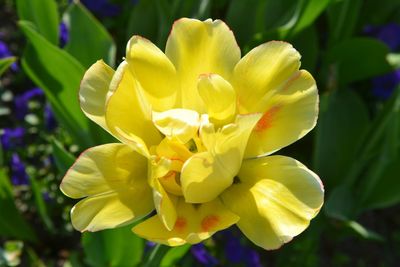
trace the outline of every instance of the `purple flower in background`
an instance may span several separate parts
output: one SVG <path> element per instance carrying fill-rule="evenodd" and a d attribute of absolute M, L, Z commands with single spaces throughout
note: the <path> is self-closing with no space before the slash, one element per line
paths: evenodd
<path fill-rule="evenodd" d="M 223 240 L 225 240 L 224 252 L 229 262 L 236 264 L 242 263 L 246 266 L 257 267 L 262 267 L 259 255 L 256 251 L 250 248 L 245 246 L 240 242 L 240 238 L 236 236 L 232 230 L 228 230 L 221 233 Z"/>
<path fill-rule="evenodd" d="M 208 252 L 205 247 L 202 243 L 198 243 L 200 244 L 193 245 L 190 250 L 195 259 L 200 263 L 205 266 L 214 266 L 218 264 L 218 260 L 215 258 L 209 253 Z"/>
<path fill-rule="evenodd" d="M 0 59 L 8 57 L 12 57 L 13 56 L 8 47 L 3 41 L 0 41 Z M 19 69 L 19 68 L 16 62 L 15 62 L 11 65 L 11 69 L 14 71 L 18 71 Z"/>
<path fill-rule="evenodd" d="M 23 120 L 26 114 L 28 113 L 29 109 L 28 104 L 31 99 L 35 97 L 40 97 L 44 95 L 43 91 L 39 88 L 33 88 L 29 90 L 20 95 L 16 96 L 14 100 L 15 110 L 16 117 L 21 120 Z"/>
<path fill-rule="evenodd" d="M 386 44 L 390 49 L 392 51 L 394 51 L 400 47 L 400 25 L 393 23 L 391 23 L 386 25 L 380 26 L 369 26 L 365 27 L 364 32 L 380 40 Z"/>
<path fill-rule="evenodd" d="M 3 132 L 0 137 L 0 141 L 3 149 L 8 150 L 17 146 L 19 146 L 23 145 L 23 138 L 26 132 L 24 128 L 20 127 L 16 127 L 18 128 L 10 129 L 12 128 L 7 128 L 3 129 Z"/>
<path fill-rule="evenodd" d="M 50 131 L 54 130 L 57 126 L 57 122 L 56 120 L 53 112 L 50 105 L 47 103 L 45 106 L 44 111 L 44 115 L 45 125 L 46 129 Z"/>
<path fill-rule="evenodd" d="M 59 39 L 60 47 L 63 48 L 67 43 L 69 39 L 69 31 L 66 24 L 63 22 L 62 21 L 59 25 Z"/>
<path fill-rule="evenodd" d="M 104 17 L 115 16 L 119 14 L 121 10 L 122 9 L 118 6 L 109 2 L 108 0 L 81 0 L 82 3 L 90 10 L 94 13 L 100 16 Z"/>
<path fill-rule="evenodd" d="M 24 185 L 28 184 L 28 177 L 24 163 L 21 160 L 18 154 L 14 153 L 12 155 L 10 166 L 11 164 L 11 181 L 13 185 Z"/>
<path fill-rule="evenodd" d="M 382 98 L 380 99 L 385 99 L 389 98 L 393 91 L 396 86 L 400 84 L 400 69 L 398 69 L 390 73 L 380 76 L 374 78 L 372 82 L 373 82 L 373 94 L 376 96 Z"/>
<path fill-rule="evenodd" d="M 392 23 L 386 25 L 377 27 L 371 26 L 366 27 L 364 30 L 367 34 L 375 37 L 383 42 L 389 47 L 392 52 L 394 52 L 400 48 L 400 25 Z M 377 97 L 382 99 L 386 99 L 390 97 L 393 91 L 400 83 L 400 68 L 390 73 L 380 76 L 373 78 L 372 82 L 373 84 L 372 93 Z"/>

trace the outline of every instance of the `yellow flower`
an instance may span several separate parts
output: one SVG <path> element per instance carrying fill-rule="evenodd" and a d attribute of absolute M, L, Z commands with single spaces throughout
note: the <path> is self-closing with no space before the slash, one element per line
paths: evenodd
<path fill-rule="evenodd" d="M 80 99 L 83 112 L 122 143 L 98 145 L 83 152 L 64 177 L 61 187 L 62 192 L 72 198 L 83 198 L 71 210 L 72 225 L 80 231 L 94 231 L 126 225 L 156 210 L 156 214 L 136 225 L 131 231 L 149 240 L 173 246 L 200 242 L 220 230 L 236 224 L 246 236 L 256 244 L 266 249 L 276 249 L 303 231 L 322 206 L 324 190 L 318 176 L 294 159 L 282 156 L 267 156 L 303 137 L 315 126 L 318 110 L 318 94 L 314 79 L 306 70 L 300 70 L 300 55 L 289 43 L 274 41 L 256 47 L 243 57 L 232 33 L 222 21 L 209 19 L 205 21 L 184 18 L 175 22 L 166 45 L 165 54 L 148 40 L 136 35 L 128 42 L 125 59 L 115 71 L 100 60 L 91 66 L 81 82 Z"/>

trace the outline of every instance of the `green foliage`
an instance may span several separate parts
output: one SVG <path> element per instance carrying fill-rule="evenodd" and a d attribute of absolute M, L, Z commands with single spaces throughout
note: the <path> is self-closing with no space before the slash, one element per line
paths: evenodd
<path fill-rule="evenodd" d="M 51 43 L 58 46 L 59 29 L 58 25 L 59 23 L 58 8 L 56 2 L 52 0 L 16 0 L 18 15 L 19 19 L 31 22 L 32 24 L 36 26 L 36 30 L 43 36 Z"/>
<path fill-rule="evenodd" d="M 0 171 L 0 229 L 0 235 L 11 238 L 15 238 L 22 239 L 35 242 L 37 239 L 36 235 L 21 215 L 17 209 L 14 203 L 14 199 L 11 185 L 5 172 L 2 168 Z"/>
<path fill-rule="evenodd" d="M 0 77 L 16 60 L 16 58 L 14 57 L 9 57 L 1 59 L 0 60 Z"/>
<path fill-rule="evenodd" d="M 64 50 L 76 58 L 81 63 L 84 68 L 87 68 L 101 58 L 110 66 L 114 66 L 115 62 L 115 58 L 116 48 L 113 40 L 101 23 L 80 3 L 72 3 L 65 13 L 63 19 L 66 23 L 69 30 L 69 40 Z M 81 40 L 85 40 L 84 44 Z"/>
<path fill-rule="evenodd" d="M 201 266 L 189 251 L 190 244 L 170 249 L 162 245 L 146 250 L 144 240 L 131 233 L 131 225 L 115 229 L 80 235 L 70 225 L 69 211 L 76 201 L 67 199 L 58 191 L 60 180 L 74 162 L 79 152 L 88 147 L 115 141 L 111 136 L 84 116 L 79 106 L 78 89 L 86 69 L 99 58 L 113 67 L 124 58 L 126 41 L 134 34 L 144 36 L 163 49 L 173 22 L 182 17 L 223 19 L 233 31 L 244 54 L 259 44 L 276 39 L 289 41 L 302 54 L 302 68 L 311 72 L 316 80 L 320 94 L 320 110 L 317 128 L 299 144 L 286 148 L 307 161 L 312 158 L 310 167 L 322 178 L 326 192 L 323 210 L 307 231 L 277 252 L 258 251 L 262 262 L 272 266 L 323 266 L 328 262 L 335 266 L 394 266 L 399 261 L 394 248 L 400 248 L 398 207 L 400 203 L 400 88 L 394 91 L 388 100 L 377 99 L 371 92 L 371 79 L 400 67 L 400 50 L 391 51 L 388 45 L 365 32 L 365 28 L 400 22 L 400 4 L 398 0 L 375 1 L 371 0 L 248 0 L 140 0 L 133 4 L 130 0 L 114 0 L 108 2 L 121 7 L 119 15 L 109 17 L 94 10 L 89 10 L 80 1 L 30 0 L 5 1 L 5 10 L 16 10 L 20 32 L 5 31 L 7 38 L 18 42 L 11 49 L 21 59 L 22 73 L 5 72 L 18 58 L 13 56 L 0 59 L 1 90 L 9 93 L 2 95 L 2 128 L 26 127 L 29 136 L 36 135 L 49 144 L 26 143 L 10 151 L 1 151 L 0 190 L 0 240 L 19 239 L 14 243 L 0 243 L 0 267 L 7 263 L 7 244 L 19 244 L 17 261 L 28 266 L 54 266 L 63 261 L 64 266 L 150 266 Z M 33 83 L 43 89 L 60 126 L 53 132 L 44 129 L 43 115 L 35 114 L 39 123 L 31 127 L 27 116 L 22 120 L 15 120 L 13 105 L 7 97 L 19 94 Z M 30 165 L 28 185 L 14 187 L 10 184 L 6 165 L 12 153 L 17 153 Z M 225 244 L 216 238 L 205 245 L 220 262 L 221 266 L 235 266 L 224 253 Z M 69 40 L 64 48 L 59 47 L 59 24 L 63 20 L 69 29 Z M 359 257 L 358 253 L 374 249 L 382 254 L 376 263 Z M 52 155 L 50 166 L 43 166 L 32 151 L 45 151 Z M 59 193 L 47 200 L 44 194 L 50 188 Z M 29 107 L 38 110 L 37 104 L 29 102 Z M 241 244 L 254 250 L 243 238 Z"/>
<path fill-rule="evenodd" d="M 77 90 L 81 79 L 84 73 L 84 69 L 81 64 L 66 52 L 55 46 L 34 30 L 34 26 L 28 22 L 22 21 L 19 24 L 23 32 L 30 42 L 24 53 L 22 61 L 22 66 L 31 79 L 43 89 L 53 108 L 57 117 L 70 131 L 76 141 L 84 147 L 94 144 L 92 140 L 89 136 L 89 121 L 83 114 L 80 109 Z"/>
<path fill-rule="evenodd" d="M 137 266 L 141 261 L 144 248 L 144 240 L 132 234 L 131 230 L 132 226 L 127 226 L 119 228 L 93 233 L 84 233 L 82 237 L 82 243 L 86 256 L 86 262 L 91 266 L 111 266 L 109 267 L 118 266 Z"/>

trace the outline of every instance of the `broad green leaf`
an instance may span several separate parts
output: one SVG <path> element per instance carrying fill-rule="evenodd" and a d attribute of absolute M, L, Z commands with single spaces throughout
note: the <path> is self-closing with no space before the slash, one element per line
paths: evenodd
<path fill-rule="evenodd" d="M 75 160 L 75 158 L 72 154 L 65 150 L 61 143 L 55 139 L 52 139 L 52 154 L 55 161 L 57 168 L 62 175 L 66 173 L 69 168 L 71 167 Z"/>
<path fill-rule="evenodd" d="M 338 84 L 346 84 L 389 72 L 391 68 L 386 59 L 386 57 L 389 51 L 386 45 L 376 39 L 363 37 L 353 38 L 342 42 L 334 47 L 329 51 L 326 59 L 328 63 L 334 64 L 337 70 L 338 80 Z"/>
<path fill-rule="evenodd" d="M 184 246 L 175 247 L 170 249 L 165 255 L 162 260 L 160 264 L 160 267 L 165 267 L 176 266 L 177 262 L 188 252 L 191 246 L 192 245 L 182 245 Z"/>
<path fill-rule="evenodd" d="M 108 65 L 115 66 L 116 46 L 111 36 L 103 26 L 83 5 L 78 2 L 74 2 L 64 14 L 63 19 L 66 23 L 69 30 L 69 39 L 65 49 L 68 53 L 74 56 L 81 63 L 83 67 L 87 68 L 93 64 L 99 59 L 103 59 Z"/>
<path fill-rule="evenodd" d="M 89 132 L 90 122 L 83 114 L 80 108 L 78 98 L 78 90 L 81 78 L 83 77 L 84 71 L 83 67 L 74 58 L 64 51 L 49 42 L 33 29 L 32 23 L 21 21 L 19 24 L 23 32 L 29 41 L 29 45 L 25 51 L 22 60 L 22 65 L 25 71 L 32 80 L 40 87 L 44 90 L 47 98 L 50 102 L 57 118 L 74 138 L 74 141 L 84 147 L 90 146 L 94 144 L 93 140 L 90 136 Z"/>
<path fill-rule="evenodd" d="M 308 0 L 305 4 L 300 16 L 296 24 L 291 32 L 291 35 L 294 35 L 298 33 L 312 24 L 319 16 L 329 5 L 329 4 L 334 1 L 330 0 Z"/>
<path fill-rule="evenodd" d="M 366 107 L 362 100 L 352 91 L 346 88 L 335 92 L 331 94 L 322 95 L 319 119 L 316 129 L 314 159 L 314 168 L 321 178 L 322 177 L 327 188 L 331 188 L 345 181 L 347 175 L 349 175 L 349 170 L 352 165 L 357 162 L 360 155 L 357 154 L 360 144 L 366 132 L 369 122 L 368 112 Z"/>
<path fill-rule="evenodd" d="M 333 4 L 329 7 L 327 11 L 329 27 L 329 44 L 334 45 L 342 40 L 344 40 L 351 37 L 355 29 L 360 13 L 362 2 L 362 0 L 353 0 L 349 1 L 345 0 L 343 1 L 333 1 Z"/>
<path fill-rule="evenodd" d="M 16 61 L 16 57 L 8 57 L 0 59 L 0 76 Z"/>
<path fill-rule="evenodd" d="M 144 240 L 133 234 L 131 230 L 132 225 L 119 228 L 90 233 L 89 232 L 85 232 L 82 237 L 82 243 L 86 257 L 86 262 L 91 266 L 107 266 L 111 267 L 128 266 L 136 266 L 141 262 L 144 246 Z"/>
<path fill-rule="evenodd" d="M 367 209 L 386 208 L 394 205 L 400 203 L 400 184 L 399 180 L 400 168 L 400 156 L 387 164 L 375 184 L 375 185 L 369 193 L 367 198 L 363 204 L 363 208 Z"/>
<path fill-rule="evenodd" d="M 288 25 L 292 20 L 294 23 L 293 16 L 297 22 L 297 18 L 299 3 L 289 0 L 276 1 L 274 0 L 260 0 L 262 1 L 254 0 L 247 1 L 237 0 L 231 0 L 227 11 L 226 20 L 227 24 L 231 27 L 239 44 L 241 47 L 252 39 L 257 39 L 252 41 L 253 45 L 250 45 L 250 49 L 255 45 L 272 39 L 267 38 L 271 35 L 269 33 L 274 31 L 277 27 L 281 27 L 283 25 Z"/>
<path fill-rule="evenodd" d="M 155 0 L 139 0 L 137 4 L 133 8 L 131 13 L 130 18 L 127 24 L 126 35 L 128 41 L 132 35 L 140 35 L 154 42 L 157 38 L 158 30 L 157 23 L 154 23 L 158 20 L 156 7 Z"/>
<path fill-rule="evenodd" d="M 58 8 L 56 2 L 53 0 L 16 0 L 17 8 L 18 15 L 20 20 L 28 21 L 32 22 L 39 33 L 43 36 L 51 43 L 58 46 L 59 39 L 58 35 L 59 31 L 59 23 Z"/>
<path fill-rule="evenodd" d="M 36 242 L 37 238 L 33 231 L 21 215 L 14 204 L 14 200 L 12 192 L 12 187 L 6 174 L 4 170 L 0 169 L 0 232 L 0 236 Z"/>
<path fill-rule="evenodd" d="M 327 216 L 340 220 L 345 221 L 355 216 L 355 208 L 354 203 L 355 203 L 353 194 L 350 188 L 344 185 L 340 185 L 332 190 L 328 198 L 324 207 L 324 210 Z"/>

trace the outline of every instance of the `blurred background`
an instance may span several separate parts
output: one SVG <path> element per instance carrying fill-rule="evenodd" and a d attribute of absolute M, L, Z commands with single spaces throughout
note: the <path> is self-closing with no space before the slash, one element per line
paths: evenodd
<path fill-rule="evenodd" d="M 70 223 L 69 212 L 74 202 L 61 194 L 59 188 L 60 180 L 79 152 L 88 147 L 112 141 L 111 137 L 83 116 L 77 101 L 77 92 L 84 70 L 100 58 L 115 68 L 123 59 L 126 43 L 133 34 L 139 34 L 151 40 L 163 50 L 172 22 L 181 17 L 222 19 L 231 27 L 244 54 L 254 47 L 269 40 L 287 40 L 302 54 L 302 67 L 311 72 L 317 81 L 320 94 L 320 112 L 317 127 L 303 139 L 277 153 L 297 158 L 318 174 L 324 182 L 326 193 L 325 205 L 319 215 L 305 232 L 277 251 L 265 251 L 252 244 L 234 227 L 218 233 L 202 244 L 170 249 L 161 260 L 160 266 L 367 266 L 400 266 L 400 0 L 394 0 L 190 0 L 84 0 L 78 1 L 58 0 L 0 0 L 0 266 L 140 266 L 149 257 L 154 244 L 145 241 L 130 233 L 131 226 L 94 233 L 81 234 L 73 229 Z"/>

